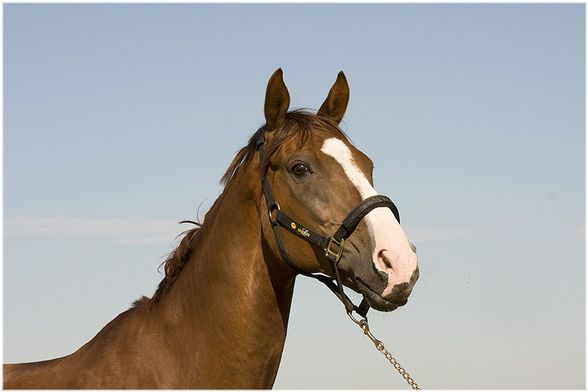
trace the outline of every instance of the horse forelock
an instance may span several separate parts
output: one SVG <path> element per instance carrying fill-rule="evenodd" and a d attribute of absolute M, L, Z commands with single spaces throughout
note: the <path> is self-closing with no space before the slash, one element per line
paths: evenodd
<path fill-rule="evenodd" d="M 271 131 L 272 136 L 266 145 L 266 153 L 269 165 L 274 163 L 281 146 L 294 139 L 299 147 L 305 144 L 313 132 L 325 132 L 328 134 L 338 136 L 346 140 L 348 139 L 344 132 L 339 128 L 337 123 L 326 117 L 319 116 L 306 109 L 296 109 L 287 113 L 285 123 L 282 127 Z M 263 137 L 268 125 L 264 123 L 251 137 L 246 145 L 238 151 L 235 157 L 224 174 L 221 179 L 221 184 L 226 186 L 236 175 L 241 167 L 249 163 L 257 152 L 258 141 Z M 268 167 L 262 167 L 263 173 Z"/>

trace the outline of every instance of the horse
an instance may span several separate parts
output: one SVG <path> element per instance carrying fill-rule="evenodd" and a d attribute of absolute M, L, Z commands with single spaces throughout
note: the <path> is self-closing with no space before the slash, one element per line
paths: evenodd
<path fill-rule="evenodd" d="M 4 365 L 4 389 L 123 389 L 237 388 L 260 389 L 273 387 L 284 347 L 295 280 L 298 275 L 318 277 L 343 301 L 348 311 L 364 312 L 370 307 L 380 311 L 391 311 L 405 304 L 419 276 L 416 250 L 400 226 L 398 213 L 390 199 L 378 195 L 373 187 L 373 162 L 354 146 L 339 127 L 349 101 L 349 87 L 344 73 L 340 72 L 320 110 L 290 109 L 290 96 L 281 70 L 277 69 L 268 81 L 264 106 L 265 122 L 238 152 L 222 178 L 223 190 L 202 221 L 186 232 L 177 247 L 164 262 L 164 276 L 151 299 L 144 296 L 102 328 L 94 338 L 70 355 L 45 361 Z M 363 299 L 359 307 L 350 304 L 343 290 L 343 285 L 359 293 Z"/>

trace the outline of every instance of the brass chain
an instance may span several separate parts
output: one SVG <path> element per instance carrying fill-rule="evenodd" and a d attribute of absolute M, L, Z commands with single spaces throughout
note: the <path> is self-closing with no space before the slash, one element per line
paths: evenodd
<path fill-rule="evenodd" d="M 368 324 L 367 319 L 363 319 L 359 320 L 355 318 L 351 312 L 348 312 L 349 317 L 361 328 L 363 332 L 374 344 L 377 350 L 383 354 L 393 366 L 407 382 L 413 390 L 420 390 L 420 387 L 418 385 L 409 374 L 399 363 L 391 354 L 385 347 L 383 342 L 377 339 L 371 332 Z"/>

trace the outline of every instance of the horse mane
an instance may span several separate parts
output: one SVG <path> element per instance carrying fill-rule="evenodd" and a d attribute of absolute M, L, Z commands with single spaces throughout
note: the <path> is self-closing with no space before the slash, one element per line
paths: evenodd
<path fill-rule="evenodd" d="M 143 296 L 132 303 L 132 307 L 137 307 L 143 305 L 147 305 L 152 306 L 157 303 L 160 299 L 171 287 L 190 258 L 193 248 L 193 243 L 198 234 L 202 224 L 198 222 L 188 221 L 183 221 L 179 223 L 191 223 L 197 226 L 180 234 L 184 235 L 178 246 L 169 254 L 167 259 L 159 266 L 164 265 L 164 277 L 160 282 L 154 294 L 151 298 Z"/>
<path fill-rule="evenodd" d="M 339 128 L 337 123 L 326 117 L 319 116 L 306 109 L 296 109 L 287 113 L 285 125 L 273 131 L 273 137 L 266 147 L 268 164 L 272 162 L 280 146 L 287 141 L 296 138 L 299 146 L 305 143 L 312 131 L 320 129 L 336 134 L 347 140 L 347 136 Z M 184 236 L 175 250 L 170 253 L 167 259 L 163 262 L 165 275 L 159 284 L 152 298 L 142 297 L 132 303 L 134 307 L 146 304 L 152 306 L 157 303 L 164 294 L 168 292 L 189 260 L 194 248 L 196 239 L 204 222 L 182 221 L 194 224 L 197 226 L 184 232 Z M 240 168 L 248 164 L 253 158 L 257 151 L 257 143 L 267 129 L 267 125 L 263 125 L 252 135 L 247 144 L 239 150 L 221 179 L 221 183 L 226 187 L 236 175 Z M 266 171 L 268 166 L 264 166 L 261 171 Z"/>

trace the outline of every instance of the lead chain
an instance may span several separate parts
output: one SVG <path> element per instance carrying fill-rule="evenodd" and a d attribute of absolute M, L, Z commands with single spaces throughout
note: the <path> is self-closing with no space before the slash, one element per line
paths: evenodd
<path fill-rule="evenodd" d="M 390 353 L 385 347 L 383 342 L 377 339 L 370 331 L 368 323 L 366 319 L 358 320 L 350 313 L 348 313 L 349 317 L 361 328 L 363 332 L 374 344 L 377 350 L 383 354 L 393 366 L 407 382 L 413 390 L 420 390 L 419 386 L 412 378 L 409 374 Z"/>
<path fill-rule="evenodd" d="M 383 343 L 379 342 L 381 343 L 377 346 L 378 351 L 382 353 L 403 377 L 411 387 L 414 390 L 420 390 L 418 385 L 412 378 L 409 374 L 398 362 L 386 349 Z"/>

